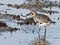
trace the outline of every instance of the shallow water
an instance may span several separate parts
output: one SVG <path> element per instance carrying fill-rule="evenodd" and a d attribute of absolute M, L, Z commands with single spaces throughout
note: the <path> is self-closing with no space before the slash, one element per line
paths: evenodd
<path fill-rule="evenodd" d="M 17 27 L 17 28 L 20 28 L 20 30 L 14 31 L 11 33 L 11 32 L 7 31 L 6 32 L 0 32 L 0 43 L 1 45 L 34 45 L 34 43 L 36 43 L 36 45 L 39 45 L 37 44 L 38 43 L 38 40 L 37 39 L 38 39 L 38 30 L 40 30 L 38 29 L 38 25 L 34 25 L 32 24 L 32 25 L 19 25 L 17 23 L 15 23 L 16 22 L 16 20 L 15 21 L 10 21 L 8 19 L 7 20 L 2 20 L 2 21 L 5 21 L 7 23 L 7 25 L 9 25 L 9 27 Z M 51 18 L 51 20 L 53 20 L 56 21 L 56 24 L 55 25 L 51 24 L 50 26 L 47 27 L 47 35 L 46 35 L 46 40 L 45 40 L 46 41 L 46 44 L 43 45 L 60 45 L 60 20 L 58 20 L 58 17 L 60 17 L 60 13 L 55 13 L 51 15 L 49 14 L 43 13 L 47 15 Z M 0 10 L 5 10 L 5 9 L 12 9 L 12 10 L 7 10 L 7 12 L 8 14 L 16 14 L 16 15 L 20 15 L 22 13 L 23 15 L 25 15 L 29 13 L 29 10 L 26 10 L 26 9 L 16 9 L 16 8 L 11 8 L 11 7 L 8 7 L 5 5 L 2 6 L 0 5 Z M 13 0 L 11 1 L 11 0 L 6 0 L 5 2 L 4 0 L 0 0 L 0 3 L 3 3 L 3 4 L 11 4 L 12 3 L 12 4 L 20 4 L 24 2 L 24 0 L 23 1 L 22 0 Z M 43 38 L 44 35 L 44 27 L 41 27 L 41 32 L 39 33 L 41 37 L 41 38 Z M 52 7 L 52 9 L 50 10 L 59 11 L 60 12 L 60 9 L 58 7 Z M 43 39 L 40 39 L 43 40 Z M 13 3 L 12 2 L 13 2 Z M 27 12 L 28 12 L 28 13 Z M 0 20 L 1 21 L 1 20 Z"/>

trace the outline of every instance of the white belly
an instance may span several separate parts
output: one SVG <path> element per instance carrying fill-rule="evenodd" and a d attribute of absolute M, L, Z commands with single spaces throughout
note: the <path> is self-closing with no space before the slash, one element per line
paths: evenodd
<path fill-rule="evenodd" d="M 49 23 L 41 23 L 43 24 L 38 23 L 39 27 L 42 26 L 49 26 L 51 24 Z"/>
<path fill-rule="evenodd" d="M 38 25 L 40 26 L 38 27 L 43 26 L 47 26 L 47 24 L 45 23 L 43 23 Z"/>

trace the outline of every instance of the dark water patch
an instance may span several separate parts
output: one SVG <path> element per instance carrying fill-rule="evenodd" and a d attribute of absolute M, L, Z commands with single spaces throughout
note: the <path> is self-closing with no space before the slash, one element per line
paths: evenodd
<path fill-rule="evenodd" d="M 59 20 L 60 19 L 59 16 L 57 20 Z"/>
<path fill-rule="evenodd" d="M 60 38 L 56 36 L 54 37 L 52 38 L 54 39 L 60 39 Z"/>
<path fill-rule="evenodd" d="M 0 35 L 2 35 L 1 33 Z"/>
<path fill-rule="evenodd" d="M 12 9 L 4 9 L 7 10 L 14 10 Z"/>
<path fill-rule="evenodd" d="M 34 28 L 32 31 L 33 35 L 35 31 L 34 32 Z"/>
<path fill-rule="evenodd" d="M 3 38 L 6 39 L 6 37 Z"/>
<path fill-rule="evenodd" d="M 7 4 L 0 3 L 1 7 L 3 5 L 5 5 Z"/>

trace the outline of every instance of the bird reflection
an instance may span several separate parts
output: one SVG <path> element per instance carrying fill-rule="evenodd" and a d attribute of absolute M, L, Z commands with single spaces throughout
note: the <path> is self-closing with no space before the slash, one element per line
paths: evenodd
<path fill-rule="evenodd" d="M 32 45 L 50 45 L 50 41 L 49 43 L 46 39 L 46 34 L 45 32 L 43 37 L 40 37 L 39 31 L 38 34 L 38 38 L 32 41 L 31 44 Z"/>

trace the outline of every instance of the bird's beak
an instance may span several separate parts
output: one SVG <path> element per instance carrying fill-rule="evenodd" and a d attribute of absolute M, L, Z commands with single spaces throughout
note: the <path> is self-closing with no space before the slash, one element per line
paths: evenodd
<path fill-rule="evenodd" d="M 28 16 L 33 13 L 31 12 L 26 15 L 27 16 Z"/>
<path fill-rule="evenodd" d="M 30 13 L 26 15 L 27 16 L 31 15 L 30 14 Z"/>

